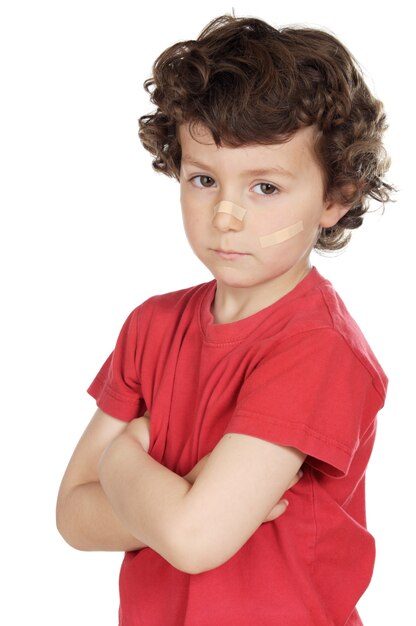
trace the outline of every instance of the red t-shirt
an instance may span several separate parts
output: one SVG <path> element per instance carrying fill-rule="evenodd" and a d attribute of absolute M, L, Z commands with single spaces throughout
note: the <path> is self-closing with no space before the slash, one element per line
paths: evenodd
<path fill-rule="evenodd" d="M 246 434 L 279 444 L 296 447 L 307 454 L 303 478 L 286 494 L 290 504 L 286 513 L 275 521 L 263 523 L 233 557 L 215 569 L 192 576 L 175 568 L 151 548 L 126 553 L 120 572 L 120 625 L 125 626 L 275 626 L 355 626 L 362 623 L 354 606 L 371 580 L 375 555 L 374 539 L 366 528 L 365 503 L 365 471 L 374 442 L 377 413 L 384 403 L 388 380 L 358 327 L 329 281 L 314 268 L 291 292 L 264 309 L 244 319 L 226 324 L 214 324 L 211 308 L 216 289 L 216 280 L 149 298 L 131 312 L 122 327 L 114 349 L 87 390 L 103 411 L 126 422 L 143 414 L 147 407 L 151 416 L 150 456 L 182 477 L 229 432 Z"/>

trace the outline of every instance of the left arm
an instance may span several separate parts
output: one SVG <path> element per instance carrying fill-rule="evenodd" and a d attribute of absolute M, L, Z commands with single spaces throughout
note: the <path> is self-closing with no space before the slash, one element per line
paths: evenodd
<path fill-rule="evenodd" d="M 130 532 L 156 551 L 175 567 L 188 573 L 199 573 L 218 567 L 231 558 L 246 542 L 261 524 L 288 487 L 307 456 L 297 449 L 278 445 L 258 438 L 242 434 L 227 434 L 219 441 L 193 484 L 160 464 L 147 454 L 135 430 L 138 426 L 132 422 L 112 443 L 103 454 L 99 466 L 100 481 L 116 513 Z"/>

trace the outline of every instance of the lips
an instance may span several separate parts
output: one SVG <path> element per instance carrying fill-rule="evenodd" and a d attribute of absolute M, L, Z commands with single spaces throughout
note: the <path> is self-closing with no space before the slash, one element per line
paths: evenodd
<path fill-rule="evenodd" d="M 224 251 L 220 249 L 219 250 L 215 250 L 216 254 L 220 257 L 226 260 L 235 260 L 240 259 L 244 256 L 247 256 L 247 253 L 243 253 L 232 251 Z"/>

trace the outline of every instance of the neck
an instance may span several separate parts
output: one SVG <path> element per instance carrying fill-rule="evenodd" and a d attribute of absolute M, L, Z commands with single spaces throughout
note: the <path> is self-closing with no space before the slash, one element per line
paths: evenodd
<path fill-rule="evenodd" d="M 312 268 L 311 264 L 309 263 L 298 268 L 295 267 L 283 274 L 269 281 L 258 284 L 243 286 L 231 286 L 217 279 L 217 286 L 215 296 L 211 307 L 211 311 L 214 318 L 214 323 L 219 324 L 231 323 L 250 316 L 278 301 L 281 298 L 292 290 L 300 282 L 308 275 Z"/>

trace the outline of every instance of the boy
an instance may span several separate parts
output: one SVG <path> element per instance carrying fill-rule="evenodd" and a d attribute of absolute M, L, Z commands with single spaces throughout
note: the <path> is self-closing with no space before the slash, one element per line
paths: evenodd
<path fill-rule="evenodd" d="M 384 403 L 388 378 L 332 285 L 310 263 L 311 250 L 337 250 L 347 245 L 351 230 L 361 225 L 369 197 L 385 203 L 394 188 L 381 180 L 389 165 L 381 140 L 386 126 L 382 103 L 371 95 L 351 54 L 333 35 L 315 29 L 287 28 L 277 30 L 261 20 L 223 15 L 209 23 L 196 40 L 176 43 L 160 55 L 144 88 L 156 85 L 150 99 L 158 109 L 139 120 L 141 142 L 154 155 L 153 168 L 179 180 L 184 227 L 192 249 L 215 277 L 210 282 L 149 298 L 128 315 L 113 350 L 88 389 L 99 406 L 74 452 L 62 482 L 57 505 L 57 527 L 70 545 L 83 550 L 125 550 L 120 577 L 120 625 L 129 626 L 285 625 L 290 626 L 361 624 L 355 605 L 370 582 L 374 563 L 374 539 L 366 529 L 364 477 L 375 438 L 376 415 Z"/>

